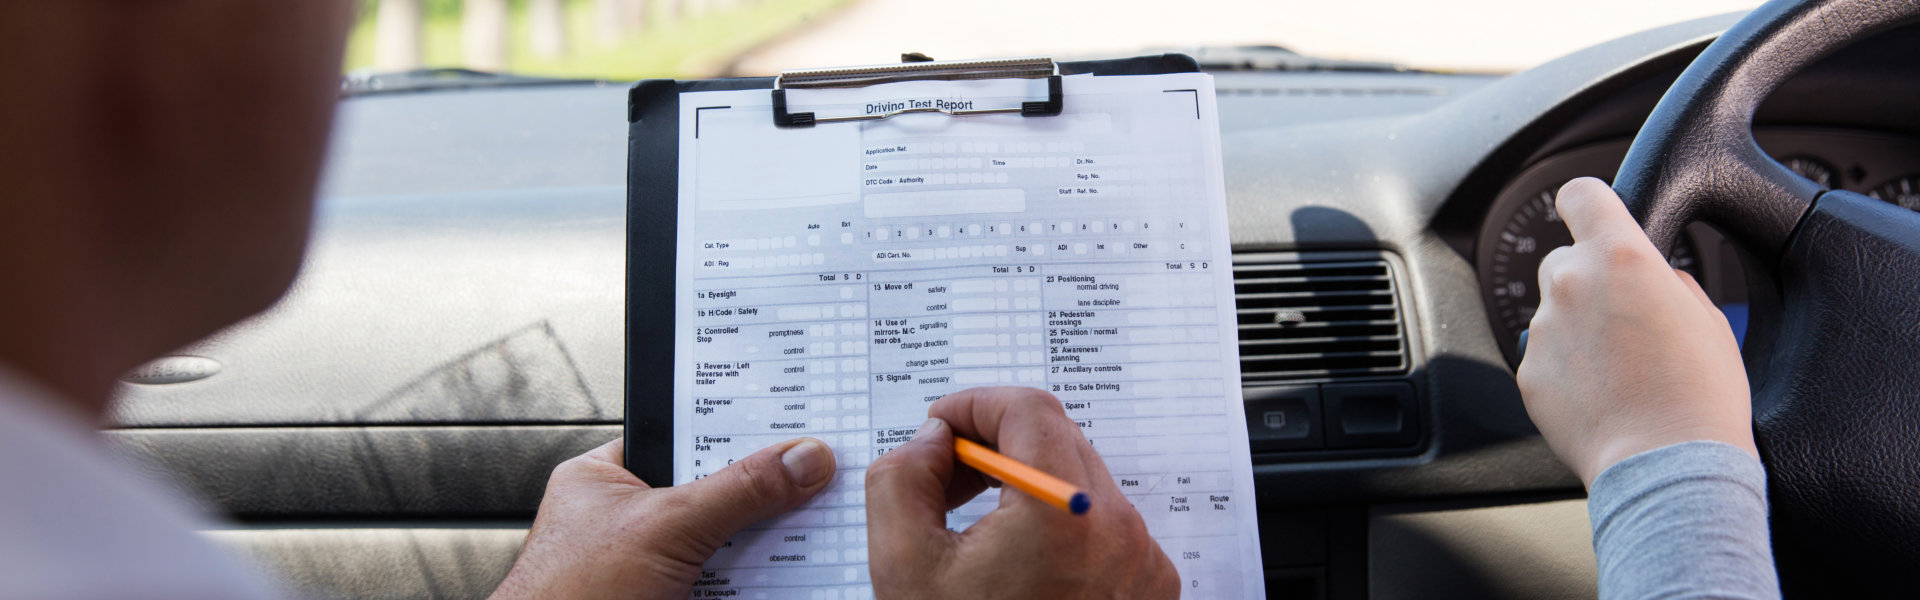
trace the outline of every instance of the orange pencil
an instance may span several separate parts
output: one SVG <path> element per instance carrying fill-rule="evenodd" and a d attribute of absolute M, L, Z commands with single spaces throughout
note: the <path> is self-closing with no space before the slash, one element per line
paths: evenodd
<path fill-rule="evenodd" d="M 956 438 L 955 445 L 957 454 L 961 462 L 1056 507 L 1077 515 L 1086 513 L 1090 506 L 1090 497 L 1076 486 L 1032 467 L 1000 454 L 967 439 Z"/>

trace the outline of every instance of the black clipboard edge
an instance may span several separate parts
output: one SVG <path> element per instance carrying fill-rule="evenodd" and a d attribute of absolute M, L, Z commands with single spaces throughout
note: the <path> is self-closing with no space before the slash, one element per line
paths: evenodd
<path fill-rule="evenodd" d="M 629 125 L 627 172 L 627 265 L 625 327 L 625 387 L 624 410 L 625 466 L 652 487 L 673 485 L 673 366 L 678 195 L 679 99 L 682 92 L 772 89 L 773 77 L 700 80 L 653 79 L 636 82 L 629 90 L 627 118 Z M 1087 74 L 1113 76 L 1200 72 L 1197 61 L 1185 54 L 1167 54 L 1120 59 L 1061 62 L 1062 75 Z"/>
<path fill-rule="evenodd" d="M 673 485 L 673 368 L 678 191 L 679 93 L 686 91 L 714 91 L 769 88 L 771 77 L 691 81 L 643 80 L 629 90 L 629 129 L 627 175 L 627 266 L 625 326 L 625 384 L 624 414 L 625 466 L 649 485 L 660 487 Z"/>

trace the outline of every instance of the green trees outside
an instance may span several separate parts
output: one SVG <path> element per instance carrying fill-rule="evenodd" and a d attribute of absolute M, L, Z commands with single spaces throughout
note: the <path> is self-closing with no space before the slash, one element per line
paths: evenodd
<path fill-rule="evenodd" d="M 827 15 L 851 0 L 363 0 L 359 19 L 348 45 L 346 70 L 396 71 L 422 67 L 456 67 L 534 75 L 601 78 L 619 80 L 653 77 L 696 77 L 726 74 L 733 58 L 758 45 Z"/>

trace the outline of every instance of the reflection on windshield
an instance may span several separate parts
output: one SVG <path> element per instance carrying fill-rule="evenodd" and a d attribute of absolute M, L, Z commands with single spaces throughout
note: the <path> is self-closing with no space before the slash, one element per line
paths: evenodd
<path fill-rule="evenodd" d="M 349 46 L 348 70 L 396 71 L 424 67 L 457 67 L 538 75 L 616 79 L 772 74 L 787 68 L 892 62 L 903 52 L 919 52 L 941 59 L 1026 55 L 1084 58 L 1135 54 L 1147 49 L 1270 44 L 1318 57 L 1389 62 L 1422 69 L 1497 72 L 1522 69 L 1593 44 L 1654 27 L 1695 18 L 1752 9 L 1758 0 L 1575 0 L 1547 2 L 1536 0 L 1321 0 L 971 0 L 963 5 L 921 0 L 365 0 Z"/>

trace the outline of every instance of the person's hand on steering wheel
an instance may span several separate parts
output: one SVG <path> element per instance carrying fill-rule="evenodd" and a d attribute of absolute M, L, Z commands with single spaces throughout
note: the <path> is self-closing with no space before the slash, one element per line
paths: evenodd
<path fill-rule="evenodd" d="M 1557 196 L 1557 211 L 1573 234 L 1576 244 L 1556 249 L 1543 258 L 1539 271 L 1540 306 L 1530 326 L 1526 353 L 1517 374 L 1526 409 L 1553 450 L 1590 488 L 1601 471 L 1630 456 L 1677 443 L 1702 440 L 1723 442 L 1758 456 L 1751 427 L 1750 394 L 1737 343 L 1726 318 L 1689 274 L 1670 267 L 1612 190 L 1597 178 L 1582 178 L 1566 183 Z"/>

